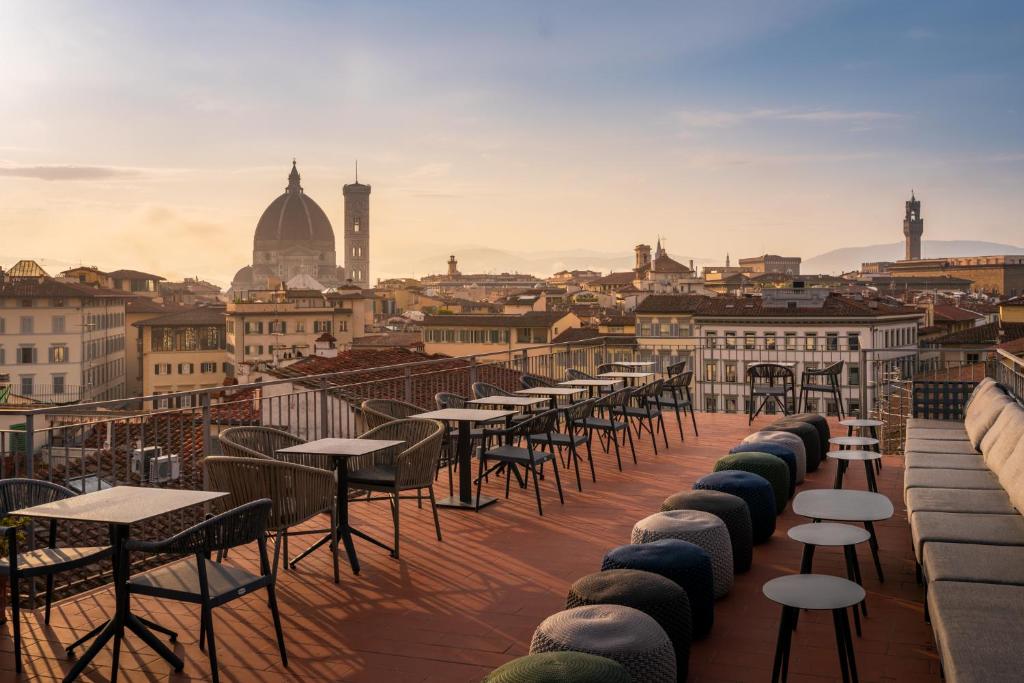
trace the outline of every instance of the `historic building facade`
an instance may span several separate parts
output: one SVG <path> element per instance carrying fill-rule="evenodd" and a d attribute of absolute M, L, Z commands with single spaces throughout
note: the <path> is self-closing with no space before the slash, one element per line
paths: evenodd
<path fill-rule="evenodd" d="M 302 288 L 319 285 L 323 288 L 336 287 L 350 282 L 366 288 L 369 283 L 369 202 L 370 186 L 356 182 L 343 187 L 345 201 L 344 222 L 344 267 L 338 268 L 334 229 L 325 212 L 302 188 L 300 175 L 294 161 L 285 191 L 268 206 L 258 221 L 254 235 L 252 264 L 239 270 L 233 279 L 231 289 L 234 294 L 244 291 L 270 289 L 283 285 Z"/>

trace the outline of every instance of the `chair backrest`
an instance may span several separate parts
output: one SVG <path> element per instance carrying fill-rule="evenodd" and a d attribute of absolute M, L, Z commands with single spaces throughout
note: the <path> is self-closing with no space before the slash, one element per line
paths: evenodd
<path fill-rule="evenodd" d="M 357 468 L 375 465 L 388 465 L 396 467 L 397 471 L 396 481 L 399 488 L 426 487 L 431 485 L 436 474 L 445 428 L 441 422 L 422 419 L 404 419 L 387 423 L 367 432 L 361 438 L 404 441 L 401 445 L 365 456 L 354 463 L 350 460 L 350 466 Z"/>
<path fill-rule="evenodd" d="M 792 377 L 792 371 L 787 367 L 771 363 L 756 363 L 748 366 L 746 373 L 748 378 L 751 382 L 772 380 L 782 378 L 788 378 Z"/>
<path fill-rule="evenodd" d="M 635 396 L 642 399 L 651 397 L 655 398 L 659 397 L 662 391 L 665 381 L 664 379 L 656 379 L 641 386 L 635 389 Z"/>
<path fill-rule="evenodd" d="M 525 436 L 537 434 L 551 434 L 557 430 L 558 410 L 552 409 L 538 414 L 533 417 L 514 425 L 509 431 L 513 437 L 518 436 Z"/>
<path fill-rule="evenodd" d="M 449 392 L 439 392 L 435 394 L 435 402 L 438 409 L 455 408 L 465 408 L 467 399 L 460 395 Z"/>
<path fill-rule="evenodd" d="M 289 462 L 243 457 L 211 456 L 202 460 L 208 490 L 228 492 L 228 496 L 210 502 L 215 512 L 223 512 L 253 501 L 266 499 L 272 504 L 266 509 L 268 527 L 277 529 L 293 526 L 330 509 L 337 488 L 333 474 L 322 469 Z"/>
<path fill-rule="evenodd" d="M 583 379 L 594 379 L 594 376 L 582 371 L 575 369 L 571 368 L 566 371 L 566 377 L 568 380 Z"/>
<path fill-rule="evenodd" d="M 12 511 L 24 508 L 53 502 L 76 496 L 75 492 L 65 487 L 42 480 L 23 478 L 0 479 L 0 517 L 5 516 Z"/>
<path fill-rule="evenodd" d="M 592 415 L 596 404 L 601 399 L 595 398 L 582 401 L 573 404 L 564 410 L 567 426 L 571 431 L 574 426 Z"/>
<path fill-rule="evenodd" d="M 614 371 L 618 367 L 614 364 L 608 363 L 598 365 L 597 370 L 598 375 L 608 372 Z"/>
<path fill-rule="evenodd" d="M 599 398 L 595 402 L 595 407 L 602 408 L 620 408 L 628 405 L 631 400 L 635 390 L 630 387 L 625 387 Z"/>
<path fill-rule="evenodd" d="M 523 386 L 528 389 L 538 387 L 550 387 L 554 385 L 554 383 L 544 378 L 535 375 L 525 374 L 521 376 L 520 380 Z"/>
<path fill-rule="evenodd" d="M 832 376 L 840 376 L 844 365 L 844 360 L 839 360 L 826 367 L 821 371 L 825 374 Z"/>
<path fill-rule="evenodd" d="M 387 422 L 399 419 L 404 419 L 426 411 L 423 408 L 403 401 L 392 399 L 370 399 L 363 402 L 360 406 L 367 429 L 372 429 Z"/>
<path fill-rule="evenodd" d="M 219 514 L 177 534 L 161 541 L 130 541 L 126 544 L 129 551 L 178 555 L 202 555 L 207 556 L 216 551 L 225 550 L 258 541 L 262 541 L 265 537 L 268 516 L 272 503 L 270 499 L 260 499 L 239 506 Z"/>
<path fill-rule="evenodd" d="M 670 378 L 676 377 L 684 372 L 688 361 L 684 360 L 679 362 L 672 364 L 667 367 L 667 373 Z"/>
<path fill-rule="evenodd" d="M 471 388 L 474 398 L 485 398 L 489 396 L 509 396 L 513 394 L 493 384 L 482 382 L 474 382 Z"/>
<path fill-rule="evenodd" d="M 688 388 L 692 381 L 693 371 L 685 371 L 678 374 L 672 375 L 665 382 L 665 388 L 676 389 Z"/>
<path fill-rule="evenodd" d="M 283 448 L 304 443 L 304 440 L 287 432 L 269 427 L 257 426 L 237 426 L 227 428 L 217 435 L 224 455 L 234 457 L 250 457 L 274 459 L 277 451 Z"/>

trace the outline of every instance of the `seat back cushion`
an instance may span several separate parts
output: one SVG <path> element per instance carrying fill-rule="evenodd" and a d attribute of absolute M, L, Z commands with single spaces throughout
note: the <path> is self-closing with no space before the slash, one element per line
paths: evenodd
<path fill-rule="evenodd" d="M 983 396 L 977 398 L 972 404 L 965 418 L 965 429 L 972 445 L 977 449 L 986 433 L 990 430 L 1004 408 L 1014 401 L 1001 390 L 989 392 Z"/>
<path fill-rule="evenodd" d="M 1024 440 L 1020 440 L 1005 461 L 998 474 L 999 482 L 1010 498 L 1011 503 L 1019 513 L 1024 512 Z"/>
<path fill-rule="evenodd" d="M 997 386 L 995 380 L 989 377 L 985 377 L 975 386 L 965 403 L 965 411 L 968 410 L 975 399 L 991 390 L 992 388 Z"/>
<path fill-rule="evenodd" d="M 1024 437 L 1024 409 L 1015 403 L 1011 403 L 1004 408 L 995 422 L 982 439 L 981 448 L 987 466 L 998 475 L 1004 465 L 1017 445 Z"/>

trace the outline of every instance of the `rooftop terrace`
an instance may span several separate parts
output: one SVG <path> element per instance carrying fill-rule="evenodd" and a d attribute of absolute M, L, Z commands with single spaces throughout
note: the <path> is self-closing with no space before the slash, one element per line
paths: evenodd
<path fill-rule="evenodd" d="M 619 473 L 612 457 L 595 448 L 598 483 L 585 482 L 582 494 L 565 478 L 566 503 L 559 507 L 552 485 L 542 485 L 545 516 L 538 517 L 532 492 L 513 489 L 511 497 L 478 513 L 442 510 L 443 544 L 434 539 L 429 506 L 417 511 L 414 501 L 403 502 L 402 561 L 357 540 L 362 572 L 354 577 L 343 563 L 341 584 L 332 584 L 328 553 L 320 550 L 293 571 L 279 574 L 278 593 L 290 659 L 287 671 L 281 665 L 263 595 L 235 601 L 215 611 L 221 676 L 230 681 L 325 680 L 431 682 L 478 681 L 496 666 L 527 652 L 533 629 L 547 616 L 562 609 L 571 582 L 598 569 L 606 550 L 627 542 L 634 522 L 658 510 L 661 501 L 712 470 L 714 462 L 747 434 L 774 418 L 760 417 L 749 429 L 744 415 L 698 414 L 701 435 L 680 442 L 674 426 L 669 425 L 670 448 L 654 456 L 648 439 L 638 445 L 638 466 L 627 462 Z M 882 585 L 871 570 L 866 548 L 860 552 L 870 612 L 855 646 L 860 681 L 940 681 L 939 666 L 930 628 L 923 620 L 923 591 L 915 584 L 913 552 L 902 497 L 902 458 L 886 455 L 878 484 L 897 509 L 893 518 L 876 526 L 886 580 Z M 807 521 L 786 508 L 771 541 L 755 547 L 753 569 L 737 576 L 732 593 L 715 604 L 715 625 L 709 638 L 693 643 L 689 668 L 691 681 L 764 681 L 770 677 L 780 610 L 760 593 L 765 580 L 799 570 L 801 546 L 786 537 L 787 528 Z M 70 667 L 62 648 L 113 613 L 113 595 L 108 586 L 58 603 L 49 628 L 42 625 L 42 612 L 28 612 L 23 621 L 27 680 L 59 679 Z M 178 674 L 133 636 L 128 637 L 121 658 L 121 681 L 184 681 L 209 679 L 209 664 L 198 646 L 198 611 L 180 603 L 135 597 L 132 610 L 181 633 L 174 650 L 186 661 L 183 674 Z M 794 641 L 789 680 L 797 682 L 840 680 L 834 636 L 827 614 L 811 613 L 801 619 Z M 353 525 L 385 539 L 392 531 L 385 503 L 352 504 Z M 0 679 L 14 680 L 10 624 L 0 630 Z M 841 553 L 820 549 L 814 566 L 817 572 L 843 575 Z M 831 487 L 835 463 L 827 460 L 798 490 Z M 109 680 L 111 656 L 109 646 L 86 671 L 82 680 Z M 863 473 L 857 467 L 848 472 L 846 488 L 865 489 Z M 233 552 L 228 561 L 252 567 L 256 551 Z M 490 482 L 490 492 L 498 495 L 501 483 Z M 833 434 L 844 434 L 846 429 L 833 424 Z M 448 488 L 443 472 L 438 490 Z M 302 540 L 293 540 L 293 554 Z"/>

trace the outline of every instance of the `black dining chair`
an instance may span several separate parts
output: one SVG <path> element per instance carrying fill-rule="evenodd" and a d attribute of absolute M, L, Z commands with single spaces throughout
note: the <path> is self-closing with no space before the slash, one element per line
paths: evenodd
<path fill-rule="evenodd" d="M 549 437 L 557 428 L 558 410 L 552 409 L 502 429 L 484 429 L 487 434 L 497 439 L 498 446 L 482 449 L 479 458 L 479 469 L 476 481 L 476 504 L 479 509 L 482 482 L 489 474 L 505 467 L 506 499 L 509 494 L 512 477 L 527 484 L 527 475 L 532 478 L 539 514 L 543 515 L 539 484 L 540 470 L 545 463 L 557 459 L 554 451 L 543 451 L 535 447 L 540 437 Z M 561 484 L 558 463 L 552 462 L 559 499 L 564 505 L 564 497 Z M 517 440 L 523 445 L 514 445 Z"/>
<path fill-rule="evenodd" d="M 653 400 L 659 403 L 662 409 L 669 409 L 675 412 L 681 440 L 684 439 L 681 414 L 689 413 L 696 436 L 699 436 L 692 399 L 690 387 L 693 374 L 691 370 L 672 375 L 670 367 L 670 377 L 663 383 L 661 396 L 649 400 Z M 679 365 L 685 366 L 685 362 Z"/>
<path fill-rule="evenodd" d="M 657 437 L 657 430 L 662 433 L 666 449 L 668 443 L 660 400 L 664 380 L 658 379 L 634 389 L 631 401 L 616 409 L 629 421 L 633 421 L 638 438 L 642 440 L 642 434 L 645 429 L 651 435 L 654 454 L 658 454 Z"/>
<path fill-rule="evenodd" d="M 520 379 L 520 381 L 524 388 L 549 387 L 554 386 L 554 382 L 538 375 L 527 374 L 523 374 Z"/>
<path fill-rule="evenodd" d="M 585 446 L 592 476 L 592 480 L 596 482 L 596 475 L 591 450 L 590 438 L 584 423 L 593 413 L 597 398 L 577 402 L 562 410 L 564 418 L 561 424 L 561 428 L 551 432 L 530 435 L 528 439 L 540 446 L 545 446 L 554 451 L 556 448 L 560 456 L 565 448 L 569 459 L 566 463 L 567 468 L 570 461 L 575 469 L 578 490 L 582 491 L 579 467 L 580 456 L 579 449 Z"/>
<path fill-rule="evenodd" d="M 183 559 L 131 577 L 127 582 L 128 600 L 133 595 L 142 595 L 200 605 L 201 612 L 199 648 L 208 651 L 213 683 L 219 682 L 213 609 L 266 588 L 282 664 L 288 666 L 287 654 L 275 592 L 275 578 L 269 563 L 266 546 L 266 526 L 272 503 L 270 499 L 259 499 L 212 517 L 167 539 L 156 541 L 130 540 L 125 544 L 125 551 L 151 555 L 179 555 Z M 259 557 L 259 573 L 255 574 L 236 566 L 211 560 L 213 553 L 249 544 L 256 541 Z M 113 667 L 116 672 L 119 647 L 115 642 Z"/>
<path fill-rule="evenodd" d="M 748 382 L 748 425 L 764 409 L 770 405 L 779 407 L 785 416 L 791 413 L 789 406 L 796 404 L 794 375 L 790 368 L 782 365 L 771 363 L 756 363 L 748 366 L 746 373 Z M 792 403 L 789 399 L 792 394 Z"/>
<path fill-rule="evenodd" d="M 628 418 L 621 417 L 623 407 L 629 405 L 634 389 L 626 387 L 605 396 L 598 398 L 594 405 L 594 414 L 584 419 L 582 423 L 584 427 L 588 432 L 588 438 L 592 438 L 594 432 L 598 432 L 598 437 L 603 449 L 607 453 L 613 445 L 619 470 L 622 471 L 622 465 L 619 445 L 619 433 L 624 432 L 623 443 L 628 441 L 634 462 L 638 463 L 630 425 Z"/>
<path fill-rule="evenodd" d="M 49 520 L 47 546 L 35 550 L 18 549 L 24 535 L 23 526 L 0 526 L 6 547 L 6 556 L 0 557 L 0 576 L 5 576 L 9 582 L 16 673 L 22 672 L 20 606 L 22 581 L 45 577 L 46 582 L 44 623 L 49 625 L 50 619 L 55 576 L 60 573 L 96 563 L 108 558 L 113 550 L 108 546 L 58 547 L 58 520 Z M 0 519 L 7 518 L 12 511 L 62 500 L 79 495 L 72 490 L 47 481 L 21 478 L 0 479 Z M 0 612 L 0 624 L 6 620 Z"/>
<path fill-rule="evenodd" d="M 841 373 L 845 362 L 841 360 L 822 368 L 805 368 L 801 374 L 800 402 L 804 413 L 808 411 L 807 405 L 809 394 L 822 394 L 830 397 L 835 401 L 839 418 L 844 419 L 844 413 L 840 388 Z"/>

